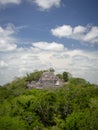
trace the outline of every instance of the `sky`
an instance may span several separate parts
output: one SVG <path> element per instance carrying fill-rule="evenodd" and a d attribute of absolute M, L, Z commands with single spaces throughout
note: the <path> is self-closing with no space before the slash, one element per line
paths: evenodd
<path fill-rule="evenodd" d="M 61 73 L 65 71 L 71 73 L 75 77 L 79 77 L 85 79 L 91 83 L 98 84 L 98 25 L 98 0 L 40 0 L 0 0 L 0 86 L 10 82 L 16 78 L 16 77 L 20 77 L 32 72 L 36 70 L 42 70 L 47 69 L 51 67 L 55 69 L 56 73 Z"/>

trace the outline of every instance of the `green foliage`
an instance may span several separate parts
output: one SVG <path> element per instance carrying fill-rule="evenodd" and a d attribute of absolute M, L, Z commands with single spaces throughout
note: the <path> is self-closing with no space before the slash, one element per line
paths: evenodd
<path fill-rule="evenodd" d="M 20 130 L 98 130 L 98 86 L 93 84 L 88 83 L 88 82 L 83 79 L 79 78 L 72 78 L 68 80 L 67 84 L 66 84 L 59 88 L 49 89 L 41 89 L 43 90 L 35 89 L 27 90 L 26 88 L 27 80 L 29 81 L 34 80 L 38 80 L 41 75 L 44 72 L 40 71 L 38 71 L 26 76 L 26 77 L 22 78 L 18 78 L 11 83 L 4 86 L 0 87 L 0 130 L 15 130 L 13 129 Z M 62 74 L 61 75 L 59 74 L 58 76 L 61 76 L 61 79 L 64 78 Z"/>
<path fill-rule="evenodd" d="M 27 75 L 26 80 L 30 82 L 33 81 L 38 81 L 41 76 L 43 72 L 44 71 L 35 71 L 35 72 L 28 74 Z"/>
<path fill-rule="evenodd" d="M 55 71 L 52 67 L 48 70 L 51 72 L 55 72 Z"/>
<path fill-rule="evenodd" d="M 71 78 L 69 82 L 71 86 L 83 86 L 81 87 L 85 86 L 84 87 L 88 86 L 89 83 L 84 79 L 80 78 Z"/>
<path fill-rule="evenodd" d="M 60 79 L 63 80 L 63 76 L 64 75 L 60 74 L 55 75 Z"/>
<path fill-rule="evenodd" d="M 8 91 L 6 87 L 0 87 L 0 103 L 1 103 L 6 99 L 9 97 L 10 91 Z"/>
<path fill-rule="evenodd" d="M 17 117 L 13 118 L 9 116 L 5 116 L 1 118 L 0 119 L 0 130 L 15 130 L 13 129 L 18 130 L 26 130 L 26 126 L 24 122 L 22 120 L 21 121 L 19 117 Z"/>
<path fill-rule="evenodd" d="M 66 83 L 68 80 L 68 72 L 63 72 L 63 79 Z"/>
<path fill-rule="evenodd" d="M 56 99 L 55 94 L 56 93 L 53 93 L 49 92 L 44 94 L 38 98 L 34 107 L 35 107 L 34 110 L 36 113 L 40 118 L 40 119 L 45 126 L 49 125 L 49 126 L 53 124 L 54 124 L 53 118 L 54 108 L 55 110 L 54 105 Z"/>

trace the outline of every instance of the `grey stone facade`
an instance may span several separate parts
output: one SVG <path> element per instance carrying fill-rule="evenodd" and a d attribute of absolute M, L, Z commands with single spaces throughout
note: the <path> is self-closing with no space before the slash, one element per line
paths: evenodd
<path fill-rule="evenodd" d="M 59 79 L 56 75 L 53 74 L 55 73 L 48 71 L 50 72 L 44 72 L 40 78 L 38 82 L 32 81 L 32 82 L 27 84 L 27 88 L 30 88 L 28 89 L 32 88 L 36 88 L 41 89 L 49 87 L 57 87 L 63 85 L 63 81 Z"/>

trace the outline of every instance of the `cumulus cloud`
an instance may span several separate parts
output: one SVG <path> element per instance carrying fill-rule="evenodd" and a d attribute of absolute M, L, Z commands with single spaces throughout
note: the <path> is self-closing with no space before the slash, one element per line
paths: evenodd
<path fill-rule="evenodd" d="M 0 39 L 1 43 L 0 41 L 0 51 L 4 52 L 5 51 L 11 51 L 16 49 L 17 45 L 15 44 L 13 44 L 7 43 L 7 45 L 5 40 L 1 41 Z"/>
<path fill-rule="evenodd" d="M 85 33 L 87 29 L 84 27 L 79 25 L 79 26 L 74 27 L 73 33 L 76 34 L 78 34 Z"/>
<path fill-rule="evenodd" d="M 0 68 L 4 68 L 8 66 L 7 63 L 2 60 L 0 60 Z"/>
<path fill-rule="evenodd" d="M 53 7 L 53 6 L 56 7 L 60 7 L 61 0 L 24 0 L 27 2 L 32 2 L 36 4 L 40 9 L 41 10 L 43 10 L 41 11 L 47 10 Z M 2 8 L 2 6 L 5 7 L 10 4 L 17 4 L 18 5 L 24 1 L 22 0 L 0 0 L 0 8 Z"/>
<path fill-rule="evenodd" d="M 61 0 L 32 0 L 36 5 L 37 3 L 38 8 L 39 6 L 41 10 L 45 10 L 49 9 L 54 6 L 57 7 L 61 6 L 60 5 Z"/>
<path fill-rule="evenodd" d="M 11 51 L 16 49 L 17 47 L 16 43 L 15 45 L 16 39 L 12 36 L 15 34 L 14 25 L 10 24 L 8 24 L 7 27 L 3 28 L 4 27 L 0 27 L 0 52 L 3 51 Z"/>
<path fill-rule="evenodd" d="M 67 37 L 71 35 L 72 35 L 72 27 L 69 25 L 65 25 L 58 27 L 55 29 L 51 29 L 52 34 L 55 36 L 59 37 L 59 38 L 63 37 Z"/>
<path fill-rule="evenodd" d="M 89 42 L 90 40 L 91 42 L 92 43 L 96 43 L 97 42 L 98 44 L 98 27 L 97 26 L 93 26 L 95 27 L 92 27 L 90 31 L 88 32 L 84 38 L 84 40 Z"/>
<path fill-rule="evenodd" d="M 80 25 L 73 27 L 69 25 L 64 25 L 62 26 L 58 26 L 57 28 L 51 29 L 51 31 L 52 35 L 53 35 L 59 38 L 69 38 L 85 42 L 93 43 L 94 44 L 98 44 L 98 27 L 96 26 L 82 26 Z"/>
<path fill-rule="evenodd" d="M 59 43 L 54 42 L 50 43 L 46 42 L 35 42 L 37 43 L 32 43 L 32 45 L 36 48 L 38 48 L 42 50 L 49 51 L 63 51 L 64 49 L 64 45 L 63 45 Z"/>
<path fill-rule="evenodd" d="M 0 0 L 0 4 L 2 5 L 13 4 L 20 4 L 21 2 L 21 0 Z"/>

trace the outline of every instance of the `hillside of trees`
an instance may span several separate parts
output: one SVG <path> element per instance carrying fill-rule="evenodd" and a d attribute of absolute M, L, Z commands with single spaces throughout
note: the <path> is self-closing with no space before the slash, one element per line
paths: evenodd
<path fill-rule="evenodd" d="M 63 86 L 56 88 L 39 89 L 31 88 L 33 89 L 28 89 L 26 88 L 27 84 L 28 81 L 32 81 L 33 80 L 37 81 L 40 77 L 43 72 L 44 71 L 37 71 L 30 74 L 28 74 L 24 77 L 15 79 L 14 81 L 10 83 L 0 87 L 0 130 L 53 130 L 98 130 L 98 86 L 93 84 L 91 84 L 85 80 L 84 79 L 71 77 L 66 71 L 62 74 L 57 74 L 57 76 L 66 82 Z"/>

